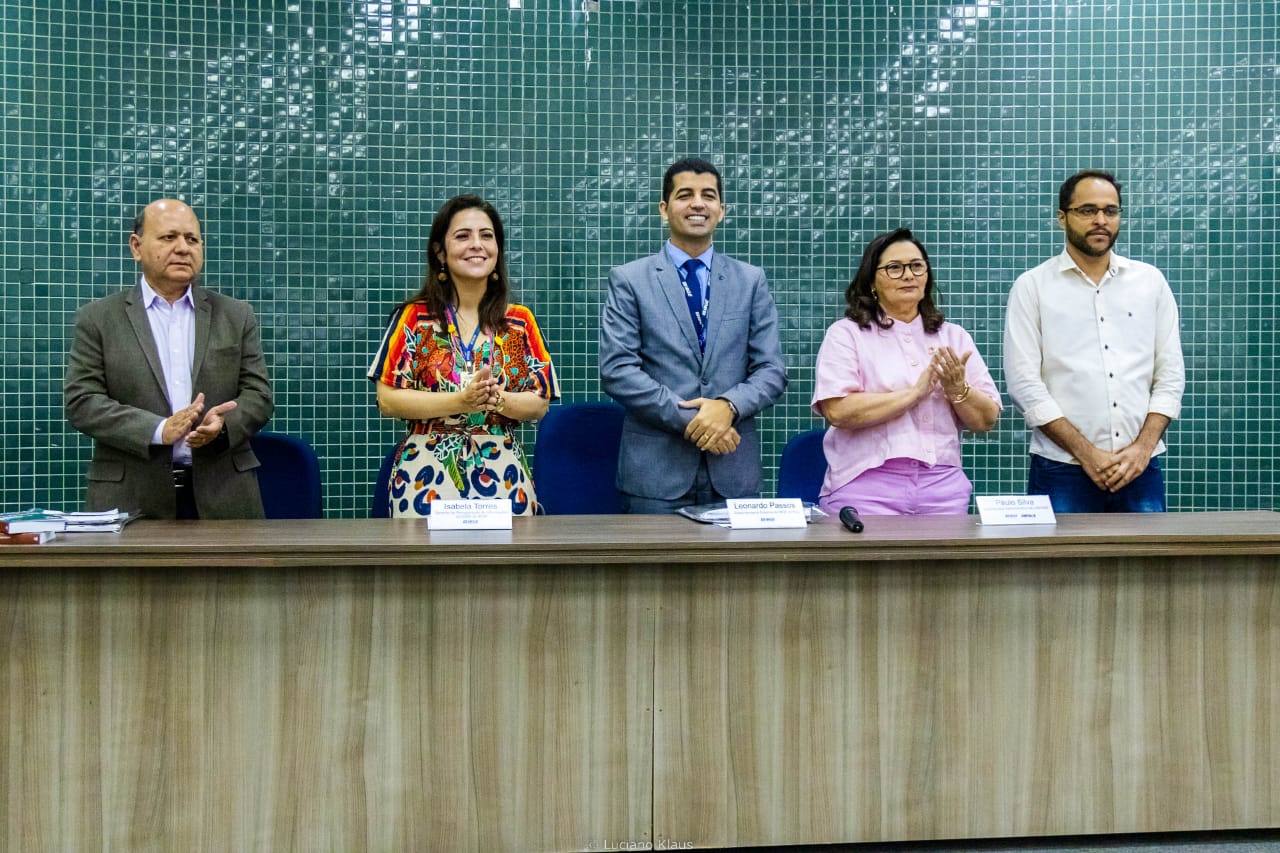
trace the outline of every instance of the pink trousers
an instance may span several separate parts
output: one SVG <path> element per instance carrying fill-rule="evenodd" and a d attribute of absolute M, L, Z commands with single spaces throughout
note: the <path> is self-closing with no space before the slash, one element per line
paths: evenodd
<path fill-rule="evenodd" d="M 826 512 L 835 516 L 844 506 L 854 506 L 860 515 L 884 515 L 967 514 L 973 486 L 961 468 L 953 466 L 931 466 L 914 459 L 894 458 L 877 468 L 868 470 L 832 493 L 819 496 L 819 506 Z"/>

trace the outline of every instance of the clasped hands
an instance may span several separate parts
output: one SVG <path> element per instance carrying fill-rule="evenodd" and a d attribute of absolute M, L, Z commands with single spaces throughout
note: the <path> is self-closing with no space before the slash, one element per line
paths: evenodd
<path fill-rule="evenodd" d="M 205 398 L 201 392 L 191 404 L 175 413 L 163 423 L 162 440 L 166 445 L 172 445 L 183 439 L 193 450 L 203 447 L 216 440 L 224 428 L 224 415 L 237 407 L 237 401 L 228 401 L 213 407 L 203 414 Z"/>
<path fill-rule="evenodd" d="M 1094 452 L 1078 459 L 1089 478 L 1101 489 L 1114 493 L 1131 483 L 1147 469 L 1151 456 L 1139 443 L 1135 442 L 1116 452 L 1102 450 L 1095 446 Z"/>
<path fill-rule="evenodd" d="M 477 371 L 460 393 L 465 413 L 488 412 L 501 412 L 503 408 L 502 389 L 498 378 L 494 376 L 490 366 L 486 364 Z"/>
<path fill-rule="evenodd" d="M 697 408 L 698 412 L 688 424 L 684 432 L 684 438 L 694 444 L 701 450 L 717 455 L 730 453 L 737 449 L 740 442 L 740 435 L 733 425 L 733 414 L 729 405 L 725 400 L 700 397 L 689 401 L 678 401 L 681 408 Z"/>

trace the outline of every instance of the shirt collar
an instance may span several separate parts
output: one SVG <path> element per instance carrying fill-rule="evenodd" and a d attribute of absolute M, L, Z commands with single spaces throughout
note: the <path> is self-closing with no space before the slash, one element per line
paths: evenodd
<path fill-rule="evenodd" d="M 1087 281 L 1087 277 L 1077 264 L 1068 251 L 1064 249 L 1058 258 L 1058 272 L 1063 273 L 1074 271 Z M 1119 255 L 1113 250 L 1110 254 L 1108 272 L 1104 279 L 1114 277 L 1131 265 L 1131 260 Z"/>
<path fill-rule="evenodd" d="M 666 244 L 666 251 L 669 258 L 677 267 L 682 267 L 692 256 L 676 247 L 669 239 Z M 707 250 L 697 257 L 704 265 L 708 271 L 711 267 L 714 254 L 714 246 L 709 246 Z"/>
<path fill-rule="evenodd" d="M 886 318 L 893 321 L 891 326 L 888 329 L 880 327 L 878 323 L 872 322 L 872 328 L 876 330 L 881 336 L 892 336 L 907 333 L 924 333 L 922 314 L 917 313 L 917 315 L 911 322 L 906 322 L 886 316 Z"/>
<path fill-rule="evenodd" d="M 140 284 L 144 307 L 149 310 L 158 302 L 168 304 L 167 300 L 162 297 L 149 285 L 144 276 L 140 276 Z M 195 309 L 192 293 L 193 288 L 189 286 L 183 296 L 172 305 L 175 307 L 185 302 L 187 306 L 193 310 Z"/>

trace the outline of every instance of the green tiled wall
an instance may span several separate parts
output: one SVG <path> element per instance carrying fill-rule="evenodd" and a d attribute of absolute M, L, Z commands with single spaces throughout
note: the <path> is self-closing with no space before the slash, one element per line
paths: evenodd
<path fill-rule="evenodd" d="M 700 153 L 723 165 L 729 209 L 717 246 L 767 268 L 781 312 L 792 387 L 763 423 L 768 469 L 788 435 L 817 425 L 807 406 L 816 349 L 868 237 L 904 223 L 916 229 L 936 260 L 946 313 L 971 331 L 999 381 L 1005 296 L 1015 276 L 1061 248 L 1053 217 L 1057 183 L 1077 167 L 1112 168 L 1125 184 L 1126 218 L 1119 251 L 1161 266 L 1180 301 L 1188 375 L 1184 418 L 1172 428 L 1167 468 L 1173 509 L 1274 508 L 1279 410 L 1276 382 L 1279 25 L 1275 3 L 1258 0 L 982 0 L 960 5 L 930 2 L 665 2 L 570 0 L 204 3 L 3 0 L 0 105 L 3 117 L 2 324 L 0 505 L 77 505 L 90 442 L 65 426 L 59 393 L 75 306 L 133 282 L 126 227 L 137 207 L 156 196 L 181 195 L 201 214 L 207 238 L 206 282 L 256 305 L 279 401 L 272 428 L 306 436 L 321 453 L 328 516 L 364 515 L 377 462 L 400 428 L 378 416 L 364 372 L 392 306 L 417 288 L 429 218 L 444 197 L 469 189 L 490 198 L 506 216 L 517 296 L 536 310 L 569 400 L 597 398 L 595 329 L 608 267 L 654 250 L 664 236 L 656 210 L 662 169 L 677 156 Z M 1027 433 L 1011 408 L 991 436 L 966 442 L 966 462 L 980 493 L 1014 493 L 1024 488 Z"/>

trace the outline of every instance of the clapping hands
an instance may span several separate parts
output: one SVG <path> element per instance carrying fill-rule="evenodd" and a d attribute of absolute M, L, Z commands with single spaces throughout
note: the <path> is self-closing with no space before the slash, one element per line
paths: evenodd
<path fill-rule="evenodd" d="M 500 411 L 501 389 L 499 381 L 493 374 L 490 366 L 486 364 L 478 370 L 460 392 L 466 413 Z"/>
<path fill-rule="evenodd" d="M 967 383 L 965 365 L 973 353 L 969 351 L 960 356 L 949 346 L 933 348 L 930 369 L 949 399 L 955 399 L 963 394 Z"/>
<path fill-rule="evenodd" d="M 236 401 L 228 401 L 212 408 L 201 417 L 204 408 L 205 398 L 201 392 L 192 403 L 175 413 L 165 421 L 161 438 L 165 444 L 173 445 L 183 438 L 192 449 L 203 447 L 217 439 L 224 427 L 224 415 L 237 407 Z"/>

